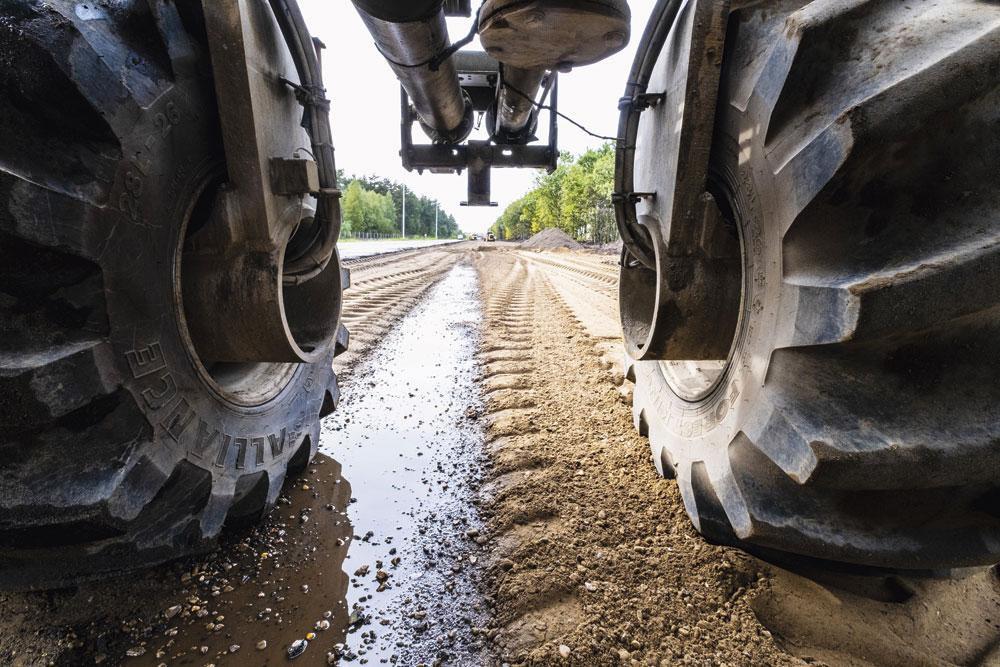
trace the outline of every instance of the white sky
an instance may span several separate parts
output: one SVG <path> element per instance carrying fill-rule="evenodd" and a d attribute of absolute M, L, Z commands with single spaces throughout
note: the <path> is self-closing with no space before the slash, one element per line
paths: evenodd
<path fill-rule="evenodd" d="M 350 174 L 378 174 L 404 183 L 416 193 L 436 198 L 466 232 L 485 232 L 507 205 L 529 190 L 538 171 L 522 169 L 494 169 L 492 173 L 492 199 L 500 205 L 496 208 L 460 207 L 460 202 L 466 199 L 466 176 L 408 173 L 402 168 L 399 156 L 399 87 L 394 75 L 374 46 L 352 3 L 348 0 L 300 0 L 300 5 L 313 35 L 319 37 L 327 46 L 324 56 L 324 79 L 332 105 L 331 119 L 338 167 Z M 617 101 L 622 94 L 633 57 L 654 0 L 631 0 L 632 34 L 629 46 L 611 58 L 560 77 L 559 109 L 596 133 L 611 136 L 616 133 L 618 120 Z M 564 121 L 559 122 L 560 149 L 576 154 L 601 143 Z M 472 19 L 449 19 L 450 38 L 454 41 L 467 34 Z M 426 142 L 423 133 L 415 124 L 414 142 Z M 547 124 L 548 112 L 542 112 L 540 125 Z M 477 40 L 466 48 L 482 49 Z"/>

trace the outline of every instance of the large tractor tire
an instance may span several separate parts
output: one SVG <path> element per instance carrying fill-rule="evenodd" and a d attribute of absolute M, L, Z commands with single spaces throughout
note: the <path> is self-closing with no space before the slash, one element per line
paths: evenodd
<path fill-rule="evenodd" d="M 258 518 L 275 503 L 286 476 L 305 466 L 317 447 L 320 416 L 339 400 L 330 355 L 316 364 L 214 363 L 199 356 L 185 322 L 184 277 L 185 240 L 205 222 L 225 171 L 200 5 L 192 1 L 76 2 L 22 0 L 4 3 L 0 20 L 0 543 L 0 588 L 54 587 L 90 577 L 145 566 L 209 547 L 225 524 Z M 240 327 L 239 321 L 219 321 L 216 327 Z"/>
<path fill-rule="evenodd" d="M 742 267 L 732 301 L 733 338 L 728 358 L 714 362 L 648 360 L 633 363 L 635 424 L 648 438 L 659 472 L 675 478 L 695 527 L 711 540 L 769 554 L 785 553 L 878 568 L 922 570 L 992 563 L 1000 559 L 1000 92 L 1000 4 L 983 0 L 792 0 L 744 5 L 729 16 L 710 160 L 709 187 L 729 223 Z"/>

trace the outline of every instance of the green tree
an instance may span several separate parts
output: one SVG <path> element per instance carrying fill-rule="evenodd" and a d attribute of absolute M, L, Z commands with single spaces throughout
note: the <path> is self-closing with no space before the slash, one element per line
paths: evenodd
<path fill-rule="evenodd" d="M 344 193 L 342 201 L 342 213 L 346 226 L 355 233 L 370 233 L 391 234 L 396 231 L 395 224 L 395 214 L 391 197 L 364 188 L 359 180 L 354 180 L 349 184 Z"/>
<path fill-rule="evenodd" d="M 435 229 L 435 208 L 438 208 L 438 235 L 442 238 L 450 238 L 456 236 L 459 231 L 458 224 L 453 216 L 441 208 L 437 201 L 420 195 L 407 188 L 406 193 L 406 228 L 407 236 L 424 236 L 433 237 Z M 401 231 L 402 223 L 403 185 L 388 178 L 370 175 L 355 178 L 365 189 L 390 197 L 393 203 L 396 234 Z"/>
<path fill-rule="evenodd" d="M 578 240 L 605 243 L 618 238 L 611 198 L 613 187 L 615 148 L 609 143 L 598 149 L 588 150 L 576 159 L 566 153 L 561 156 L 559 167 L 552 173 L 537 178 L 533 189 L 507 207 L 491 228 L 498 238 L 511 239 L 525 238 L 544 229 L 554 227 L 561 229 Z"/>

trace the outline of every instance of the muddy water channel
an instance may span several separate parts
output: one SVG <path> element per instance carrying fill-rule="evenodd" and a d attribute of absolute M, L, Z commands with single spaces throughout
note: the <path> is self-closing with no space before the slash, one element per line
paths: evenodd
<path fill-rule="evenodd" d="M 228 665 L 320 665 L 334 664 L 469 665 L 490 663 L 483 638 L 488 612 L 477 581 L 486 546 L 473 494 L 485 466 L 476 356 L 481 318 L 476 272 L 461 264 L 453 269 L 344 376 L 341 407 L 322 424 L 321 452 L 306 469 L 287 482 L 274 510 L 262 521 L 228 530 L 214 551 L 142 571 L 57 591 L 0 594 L 0 666 L 121 664 L 137 667 Z"/>
<path fill-rule="evenodd" d="M 475 270 L 459 264 L 429 294 L 353 371 L 343 387 L 343 399 L 336 413 L 324 421 L 319 450 L 340 462 L 353 494 L 347 512 L 353 528 L 344 569 L 350 577 L 346 604 L 351 617 L 342 658 L 373 663 L 423 664 L 482 664 L 487 656 L 478 629 L 486 623 L 487 609 L 476 582 L 485 542 L 473 495 L 484 465 L 480 398 L 475 357 L 481 317 Z"/>

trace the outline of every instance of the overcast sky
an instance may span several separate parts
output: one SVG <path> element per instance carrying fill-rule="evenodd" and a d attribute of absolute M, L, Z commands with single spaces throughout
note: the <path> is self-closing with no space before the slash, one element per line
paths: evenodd
<path fill-rule="evenodd" d="M 332 104 L 331 118 L 338 167 L 350 174 L 378 174 L 404 183 L 416 192 L 437 199 L 445 210 L 455 216 L 461 228 L 468 232 L 484 232 L 508 204 L 529 190 L 538 171 L 533 170 L 495 169 L 492 178 L 492 199 L 500 204 L 498 208 L 466 208 L 459 205 L 466 197 L 466 176 L 409 173 L 402 168 L 399 156 L 399 90 L 397 80 L 373 44 L 350 0 L 299 0 L 312 34 L 323 40 L 327 47 L 324 56 L 324 78 Z M 617 102 L 622 93 L 635 50 L 654 0 L 631 0 L 632 18 L 632 38 L 627 49 L 600 63 L 579 69 L 560 78 L 560 110 L 598 134 L 615 135 L 618 121 Z M 559 127 L 560 149 L 576 154 L 602 143 L 561 120 Z M 449 31 L 453 41 L 467 33 L 472 19 L 449 19 Z M 414 126 L 414 140 L 422 142 L 426 139 L 419 127 Z M 477 40 L 467 48 L 482 49 Z M 547 123 L 547 112 L 542 113 L 542 123 Z"/>

